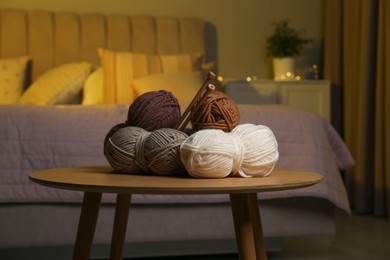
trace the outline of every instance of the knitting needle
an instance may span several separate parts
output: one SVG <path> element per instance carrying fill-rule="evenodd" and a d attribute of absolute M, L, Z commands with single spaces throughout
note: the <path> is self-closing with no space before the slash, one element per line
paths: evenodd
<path fill-rule="evenodd" d="M 191 119 L 195 113 L 199 110 L 200 106 L 204 101 L 207 97 L 207 93 L 210 91 L 216 90 L 215 89 L 215 85 L 211 84 L 208 84 L 207 87 L 199 101 L 196 104 L 191 111 L 191 112 L 185 119 L 183 124 L 179 126 L 178 130 L 183 131 L 188 124 Z"/>
<path fill-rule="evenodd" d="M 213 72 L 210 71 L 207 76 L 207 77 L 202 86 L 197 93 L 183 114 L 180 119 L 175 128 L 181 131 L 183 131 L 187 125 L 191 118 L 193 112 L 197 111 L 199 107 L 199 105 L 204 99 L 206 93 L 211 90 L 215 90 L 215 85 L 208 83 L 215 80 L 216 76 Z"/>

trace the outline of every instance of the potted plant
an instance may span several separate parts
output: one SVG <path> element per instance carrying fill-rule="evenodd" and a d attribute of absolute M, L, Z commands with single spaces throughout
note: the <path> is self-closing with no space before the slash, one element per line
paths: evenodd
<path fill-rule="evenodd" d="M 288 20 L 281 20 L 283 21 L 271 23 L 274 28 L 274 30 L 272 34 L 267 38 L 267 54 L 273 58 L 274 78 L 278 80 L 283 79 L 290 79 L 294 77 L 294 58 L 299 57 L 305 45 L 309 44 L 311 40 L 303 36 L 304 32 L 295 29 L 290 26 Z"/>

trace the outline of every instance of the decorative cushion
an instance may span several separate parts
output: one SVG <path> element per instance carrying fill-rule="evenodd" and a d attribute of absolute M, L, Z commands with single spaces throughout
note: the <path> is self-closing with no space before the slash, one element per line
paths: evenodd
<path fill-rule="evenodd" d="M 102 67 L 99 67 L 89 75 L 87 79 L 85 80 L 83 88 L 83 95 L 82 104 L 85 105 L 100 104 L 104 104 L 104 84 L 103 71 Z"/>
<path fill-rule="evenodd" d="M 167 55 L 159 55 L 158 58 L 161 63 L 161 72 L 164 73 L 170 73 L 182 71 L 197 71 L 201 70 L 203 61 L 203 54 L 201 53 L 195 53 L 193 54 L 189 54 Z"/>
<path fill-rule="evenodd" d="M 16 103 L 22 94 L 24 90 L 26 82 L 27 77 L 27 65 L 30 60 L 27 56 L 17 58 L 1 59 L 0 62 L 0 104 L 11 104 Z"/>
<path fill-rule="evenodd" d="M 133 81 L 132 86 L 134 89 L 135 94 L 135 98 L 143 94 L 144 93 L 152 91 L 165 90 L 170 92 L 178 99 L 180 106 L 187 107 L 195 96 L 202 85 L 204 81 L 204 77 L 200 71 L 189 71 L 187 72 L 175 72 L 171 73 L 155 74 L 144 77 Z"/>
<path fill-rule="evenodd" d="M 142 77 L 153 73 L 157 73 L 157 63 L 153 58 L 153 56 L 144 54 L 125 52 L 115 52 L 103 49 L 99 49 L 99 54 L 103 70 L 104 80 L 104 102 L 108 104 L 120 103 L 125 104 L 130 104 L 134 99 L 134 93 L 130 86 L 133 79 Z"/>
<path fill-rule="evenodd" d="M 85 62 L 81 62 L 77 63 L 70 63 L 59 66 L 49 70 L 34 81 L 32 85 L 30 85 L 19 100 L 18 103 L 23 104 L 46 105 L 67 104 L 72 102 L 78 95 L 82 89 L 85 80 L 89 74 L 92 68 L 92 64 Z"/>
<path fill-rule="evenodd" d="M 203 54 L 199 53 L 174 55 L 152 55 L 140 53 L 124 52 L 116 52 L 104 49 L 99 49 L 99 54 L 103 68 L 104 82 L 104 99 L 105 103 L 119 103 L 130 104 L 135 98 L 134 90 L 130 87 L 133 80 L 144 77 L 148 75 L 155 74 L 168 73 L 182 71 L 195 71 L 200 70 L 203 58 Z"/>

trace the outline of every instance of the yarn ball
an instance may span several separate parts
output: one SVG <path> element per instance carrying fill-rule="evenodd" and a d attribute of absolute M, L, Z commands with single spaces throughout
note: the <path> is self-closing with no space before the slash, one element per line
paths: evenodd
<path fill-rule="evenodd" d="M 232 130 L 232 132 L 238 135 L 242 141 L 245 147 L 242 165 L 239 170 L 239 171 L 233 175 L 239 175 L 243 177 L 260 176 L 266 176 L 271 173 L 279 157 L 278 148 L 278 144 L 274 135 L 270 128 L 264 125 L 242 124 Z"/>
<path fill-rule="evenodd" d="M 163 128 L 154 131 L 150 134 L 146 140 L 144 150 L 144 157 L 147 164 L 148 169 L 152 172 L 157 175 L 177 175 L 185 172 L 185 168 L 181 161 L 180 156 L 180 146 L 188 137 L 185 133 L 175 129 L 167 128 Z"/>
<path fill-rule="evenodd" d="M 197 132 L 192 135 L 183 142 L 180 148 L 180 157 L 187 171 L 191 176 L 199 178 L 222 178 L 228 176 L 232 171 L 234 172 L 238 171 L 243 159 L 244 149 L 243 144 L 236 134 L 226 133 L 219 129 L 205 129 Z"/>
<path fill-rule="evenodd" d="M 120 129 L 126 127 L 126 124 L 124 123 L 119 123 L 115 125 L 109 130 L 109 131 L 106 135 L 104 141 L 104 151 L 106 148 L 106 146 L 108 142 L 108 139 L 116 132 Z"/>
<path fill-rule="evenodd" d="M 142 150 L 140 146 L 144 145 L 144 141 L 150 133 L 142 128 L 136 127 L 126 127 L 116 130 L 112 135 L 107 137 L 104 146 L 104 154 L 107 160 L 111 166 L 116 172 L 123 173 L 132 173 L 137 174 L 147 170 L 146 164 L 143 158 L 143 154 L 136 154 L 136 150 Z"/>
<path fill-rule="evenodd" d="M 193 113 L 193 116 L 191 120 L 191 123 L 194 129 L 198 130 L 207 129 L 219 129 L 224 131 L 229 132 L 238 125 L 240 120 L 240 116 L 238 108 L 235 102 L 227 95 L 219 91 L 210 91 L 205 94 L 205 100 L 199 105 L 199 109 Z"/>
<path fill-rule="evenodd" d="M 126 125 L 133 126 L 142 128 L 148 131 L 151 131 L 162 128 L 174 128 L 177 123 L 180 119 L 181 115 L 179 102 L 175 96 L 170 92 L 163 90 L 155 91 L 147 92 L 137 97 L 134 101 L 130 106 L 128 112 Z"/>
<path fill-rule="evenodd" d="M 180 157 L 186 169 L 191 176 L 199 178 L 222 178 L 227 176 L 258 177 L 269 175 L 273 169 L 279 157 L 277 142 L 272 132 L 268 127 L 249 124 L 236 126 L 230 133 L 215 129 L 209 129 L 201 130 L 193 134 L 182 143 L 180 150 Z"/>
<path fill-rule="evenodd" d="M 149 132 L 139 127 L 127 126 L 118 130 L 109 137 L 106 138 L 104 153 L 107 160 L 115 172 L 141 174 L 143 173 L 161 175 L 177 175 L 185 172 L 185 169 L 180 159 L 180 146 L 184 140 L 188 137 L 185 133 L 175 129 L 164 128 Z"/>

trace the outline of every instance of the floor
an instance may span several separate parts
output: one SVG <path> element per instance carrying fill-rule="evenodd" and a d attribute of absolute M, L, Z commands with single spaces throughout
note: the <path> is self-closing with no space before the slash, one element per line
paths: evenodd
<path fill-rule="evenodd" d="M 341 212 L 336 215 L 336 235 L 330 236 L 288 238 L 283 241 L 282 250 L 268 253 L 268 260 L 323 260 L 327 259 L 336 260 L 379 260 L 390 259 L 390 221 L 381 218 L 377 218 L 370 216 L 357 216 L 355 215 L 349 216 Z M 51 251 L 45 250 L 44 253 L 40 250 L 34 251 L 18 251 L 16 255 L 14 251 L 0 250 L 0 260 L 7 260 L 25 259 L 34 260 L 66 260 L 71 259 L 72 252 L 72 248 L 63 249 L 59 248 Z M 229 255 L 214 255 L 188 256 L 141 258 L 134 257 L 126 260 L 223 260 L 238 260 L 238 256 L 234 253 Z M 223 248 L 234 248 L 234 241 L 227 245 L 223 244 Z M 102 248 L 103 252 L 98 255 L 106 255 L 109 248 Z M 94 258 L 94 260 L 105 260 L 98 258 Z M 142 248 L 143 252 L 149 248 Z M 188 248 L 183 252 L 189 252 Z"/>
<path fill-rule="evenodd" d="M 337 216 L 336 236 L 288 238 L 283 241 L 283 250 L 279 252 L 272 252 L 267 255 L 269 260 L 299 260 L 303 259 L 312 260 L 323 260 L 327 259 L 338 260 L 347 260 L 351 259 L 358 260 L 363 259 L 376 260 L 389 259 L 390 251 L 390 221 L 383 219 L 370 216 L 349 216 L 344 213 L 338 213 Z M 132 258 L 132 260 L 192 260 L 198 259 L 205 260 L 214 260 L 218 259 L 231 260 L 238 260 L 237 254 L 231 255 L 201 256 L 192 256 L 143 258 Z"/>

